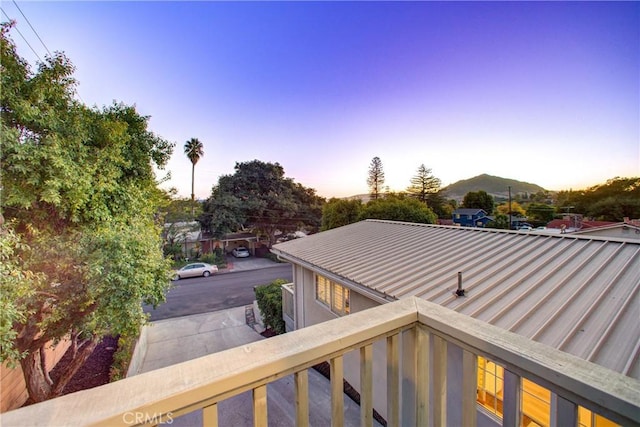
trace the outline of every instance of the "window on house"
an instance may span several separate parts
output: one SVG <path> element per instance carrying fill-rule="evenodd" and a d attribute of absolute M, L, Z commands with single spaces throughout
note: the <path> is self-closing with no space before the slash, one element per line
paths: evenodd
<path fill-rule="evenodd" d="M 320 275 L 316 275 L 316 299 L 324 305 L 328 307 L 331 311 L 339 315 L 345 315 L 350 313 L 350 293 L 349 289 Z"/>
<path fill-rule="evenodd" d="M 331 303 L 330 290 L 330 286 L 331 282 L 327 279 L 319 275 L 316 275 L 316 299 L 325 305 L 330 307 Z"/>
<path fill-rule="evenodd" d="M 498 416 L 502 416 L 503 388 L 504 384 L 503 380 L 504 376 L 504 372 L 502 367 L 489 360 L 482 357 L 478 357 L 478 389 L 477 398 L 478 402 L 490 412 Z"/>
<path fill-rule="evenodd" d="M 578 409 L 578 427 L 616 427 L 617 424 L 601 416 L 596 414 L 589 410 L 583 407 L 579 406 Z"/>
<path fill-rule="evenodd" d="M 504 368 L 485 358 L 478 356 L 478 383 L 477 402 L 490 412 L 501 418 L 503 414 L 503 406 Z M 522 399 L 521 403 L 522 413 L 521 425 L 529 427 L 545 427 L 550 425 L 551 391 L 523 377 L 521 384 L 521 391 Z M 612 427 L 618 425 L 580 406 L 578 406 L 578 423 L 580 427 Z"/>

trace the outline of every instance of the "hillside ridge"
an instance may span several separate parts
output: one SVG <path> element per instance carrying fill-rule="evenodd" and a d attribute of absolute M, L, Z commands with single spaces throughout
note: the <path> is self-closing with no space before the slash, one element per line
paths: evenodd
<path fill-rule="evenodd" d="M 527 182 L 485 174 L 483 174 L 467 179 L 458 181 L 443 188 L 446 192 L 449 198 L 461 199 L 469 192 L 484 191 L 495 197 L 502 198 L 507 198 L 509 193 L 509 187 L 511 187 L 511 194 L 513 196 L 519 193 L 536 193 L 540 191 L 545 192 L 546 190 L 539 185 Z"/>
<path fill-rule="evenodd" d="M 509 187 L 511 187 L 511 194 L 514 196 L 519 193 L 525 193 L 534 194 L 540 191 L 547 192 L 544 188 L 539 185 L 522 181 L 485 174 L 482 174 L 474 177 L 458 181 L 442 188 L 447 198 L 454 199 L 461 201 L 468 192 L 484 191 L 496 198 L 501 199 L 508 199 Z M 366 203 L 369 199 L 369 194 L 359 194 L 343 198 L 346 199 L 358 199 Z"/>

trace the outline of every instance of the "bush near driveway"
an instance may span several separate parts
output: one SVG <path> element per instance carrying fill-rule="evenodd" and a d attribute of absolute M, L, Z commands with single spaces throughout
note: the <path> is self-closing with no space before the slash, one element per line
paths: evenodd
<path fill-rule="evenodd" d="M 282 334 L 286 332 L 282 311 L 282 294 L 281 285 L 288 283 L 283 279 L 276 279 L 267 285 L 257 286 L 254 290 L 259 308 L 265 328 L 273 330 L 277 334 Z"/>

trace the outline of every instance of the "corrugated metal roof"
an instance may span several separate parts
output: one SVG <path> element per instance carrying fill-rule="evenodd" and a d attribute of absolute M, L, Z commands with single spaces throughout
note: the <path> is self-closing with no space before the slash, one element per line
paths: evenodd
<path fill-rule="evenodd" d="M 409 296 L 417 296 L 514 332 L 640 380 L 640 243 L 636 241 L 577 235 L 547 235 L 501 230 L 454 227 L 375 220 L 367 220 L 273 246 L 273 251 L 294 262 L 301 262 L 321 271 L 331 272 L 353 286 L 362 286 L 397 299 Z M 465 297 L 456 297 L 458 271 L 462 273 Z"/>

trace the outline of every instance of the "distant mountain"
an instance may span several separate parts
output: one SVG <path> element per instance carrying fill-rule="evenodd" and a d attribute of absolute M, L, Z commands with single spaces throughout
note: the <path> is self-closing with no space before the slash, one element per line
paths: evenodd
<path fill-rule="evenodd" d="M 468 192 L 476 192 L 482 190 L 498 199 L 507 199 L 510 185 L 512 197 L 519 193 L 536 193 L 540 191 L 547 191 L 543 188 L 535 184 L 504 178 L 493 176 L 487 174 L 483 174 L 472 178 L 458 181 L 442 189 L 447 192 L 447 197 L 461 201 Z"/>

